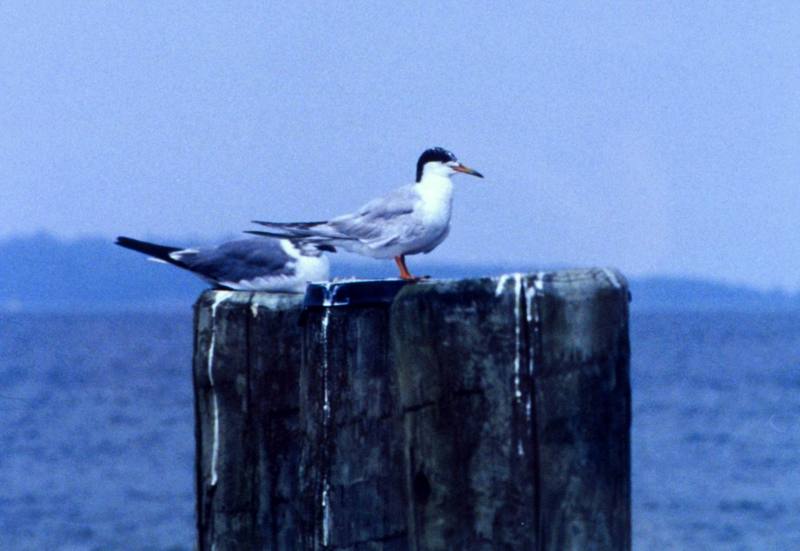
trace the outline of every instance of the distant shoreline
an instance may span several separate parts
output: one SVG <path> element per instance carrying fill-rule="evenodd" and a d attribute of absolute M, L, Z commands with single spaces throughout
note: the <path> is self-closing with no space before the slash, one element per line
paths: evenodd
<path fill-rule="evenodd" d="M 62 241 L 46 234 L 0 239 L 0 312 L 108 313 L 113 312 L 178 312 L 190 309 L 199 294 L 209 286 L 194 276 L 171 267 L 152 264 L 141 256 L 114 246 L 110 239 L 90 238 Z M 710 312 L 714 311 L 783 312 L 800 311 L 800 294 L 777 291 L 762 291 L 750 287 L 694 278 L 656 276 L 629 279 L 633 298 L 631 309 L 635 312 Z M 556 268 L 552 266 L 511 265 L 504 263 L 471 264 L 439 263 L 429 257 L 414 257 L 409 262 L 417 271 L 444 279 L 498 275 L 511 272 L 532 272 Z M 395 277 L 393 263 L 355 260 L 352 256 L 342 255 L 332 263 L 333 275 L 340 277 L 357 275 L 364 278 Z"/>

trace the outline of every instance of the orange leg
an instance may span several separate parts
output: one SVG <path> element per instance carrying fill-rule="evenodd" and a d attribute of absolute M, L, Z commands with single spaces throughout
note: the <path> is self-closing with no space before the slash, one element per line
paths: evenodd
<path fill-rule="evenodd" d="M 412 275 L 408 270 L 405 261 L 404 255 L 399 255 L 401 256 L 393 257 L 400 271 L 400 278 L 407 280 L 416 280 L 417 278 Z"/>

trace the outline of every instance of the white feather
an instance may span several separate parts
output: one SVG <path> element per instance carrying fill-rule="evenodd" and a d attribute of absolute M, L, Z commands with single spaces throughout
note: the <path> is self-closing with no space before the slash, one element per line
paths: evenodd
<path fill-rule="evenodd" d="M 183 256 L 190 255 L 195 255 L 199 253 L 198 249 L 189 248 L 185 249 L 169 253 L 169 257 L 176 261 L 182 261 Z"/>
<path fill-rule="evenodd" d="M 293 293 L 300 293 L 305 292 L 306 284 L 312 281 L 321 281 L 329 278 L 329 259 L 325 256 L 316 257 L 302 256 L 298 255 L 298 259 L 294 262 L 287 264 L 287 268 L 294 268 L 292 275 L 261 276 L 251 279 L 244 279 L 236 281 L 219 281 L 220 284 L 235 290 L 250 291 L 259 291 Z"/>

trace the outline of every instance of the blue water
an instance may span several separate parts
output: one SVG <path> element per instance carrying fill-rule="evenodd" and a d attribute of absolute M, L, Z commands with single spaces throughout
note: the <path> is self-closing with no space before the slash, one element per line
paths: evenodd
<path fill-rule="evenodd" d="M 634 394 L 633 477 L 634 544 L 640 549 L 726 549 L 787 550 L 800 549 L 800 316 L 783 314 L 739 314 L 707 314 L 635 315 L 632 320 L 632 382 Z"/>
<path fill-rule="evenodd" d="M 190 312 L 178 314 L 40 316 L 20 314 L 0 316 L 0 549 L 126 549 L 192 549 L 194 544 L 193 460 L 194 438 L 190 369 L 192 340 Z M 639 549 L 800 549 L 800 316 L 781 314 L 634 314 L 632 322 L 634 413 L 633 444 L 634 546 Z"/>
<path fill-rule="evenodd" d="M 0 317 L 0 489 L 0 550 L 99 549 L 193 549 L 193 498 L 193 403 L 190 371 L 192 346 L 191 315 L 56 316 L 6 315 Z"/>

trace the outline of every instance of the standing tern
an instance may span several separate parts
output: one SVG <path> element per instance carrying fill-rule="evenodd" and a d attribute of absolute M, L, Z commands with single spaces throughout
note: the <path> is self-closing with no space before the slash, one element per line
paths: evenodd
<path fill-rule="evenodd" d="M 355 212 L 320 222 L 297 223 L 253 222 L 268 227 L 271 231 L 247 231 L 252 234 L 290 239 L 303 244 L 340 248 L 355 253 L 375 258 L 394 258 L 403 279 L 417 280 L 409 271 L 405 262 L 405 255 L 429 253 L 443 241 L 449 233 L 453 192 L 452 175 L 459 172 L 483 178 L 480 173 L 460 163 L 454 154 L 442 148 L 437 147 L 424 151 L 418 160 L 416 170 L 416 182 L 399 188 L 382 197 L 370 201 Z"/>
<path fill-rule="evenodd" d="M 121 236 L 116 241 L 117 245 L 149 255 L 152 260 L 173 265 L 189 271 L 219 288 L 234 290 L 303 293 L 309 281 L 326 280 L 329 276 L 329 260 L 321 253 L 332 248 L 308 243 L 297 246 L 287 239 L 260 238 L 242 239 L 226 242 L 216 247 L 182 248 L 160 245 Z"/>

